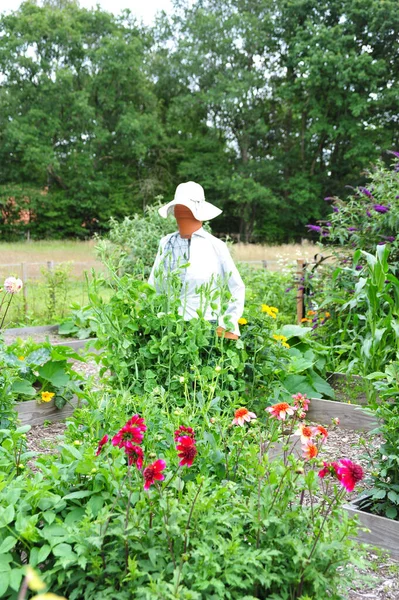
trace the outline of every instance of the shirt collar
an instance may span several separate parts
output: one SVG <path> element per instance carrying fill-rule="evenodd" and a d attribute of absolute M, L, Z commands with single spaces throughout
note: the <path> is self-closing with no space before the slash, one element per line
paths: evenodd
<path fill-rule="evenodd" d="M 206 237 L 206 233 L 202 226 L 201 228 L 196 231 L 191 235 L 194 236 L 199 236 L 204 238 Z"/>

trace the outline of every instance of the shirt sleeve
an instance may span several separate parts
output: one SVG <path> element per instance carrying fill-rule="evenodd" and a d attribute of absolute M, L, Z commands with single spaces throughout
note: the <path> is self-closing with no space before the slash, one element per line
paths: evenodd
<path fill-rule="evenodd" d="M 243 315 L 245 300 L 245 286 L 243 281 L 226 245 L 224 243 L 221 249 L 222 270 L 232 297 L 225 313 L 219 320 L 219 324 L 226 329 L 231 330 L 234 334 L 240 335 L 238 320 Z M 229 316 L 233 327 L 224 325 L 224 317 Z"/>

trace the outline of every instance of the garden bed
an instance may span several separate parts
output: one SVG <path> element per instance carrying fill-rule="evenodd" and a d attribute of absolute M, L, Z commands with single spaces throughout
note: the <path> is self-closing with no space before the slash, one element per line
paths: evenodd
<path fill-rule="evenodd" d="M 369 531 L 362 531 L 360 528 L 356 539 L 362 542 L 387 550 L 393 558 L 399 559 L 399 522 L 391 519 L 360 510 L 358 504 L 360 500 L 356 500 L 343 506 L 350 516 L 357 516 L 361 525 Z"/>
<path fill-rule="evenodd" d="M 38 404 L 36 400 L 21 402 L 16 403 L 14 407 L 18 415 L 22 425 L 41 425 L 47 421 L 52 422 L 60 421 L 71 415 L 76 407 L 79 405 L 79 399 L 76 396 L 61 409 L 59 409 L 55 406 L 54 399 L 47 403 Z"/>
<path fill-rule="evenodd" d="M 364 431 L 369 431 L 377 427 L 378 423 L 375 417 L 367 414 L 363 411 L 361 406 L 337 401 L 327 400 L 316 398 L 312 398 L 309 406 L 309 410 L 307 414 L 307 419 L 325 425 L 330 424 L 332 419 L 338 417 L 340 422 L 340 428 Z"/>
<path fill-rule="evenodd" d="M 23 339 L 28 337 L 37 342 L 45 341 L 49 340 L 53 346 L 61 345 L 69 347 L 76 351 L 86 348 L 86 344 L 95 341 L 95 338 L 89 338 L 81 340 L 74 338 L 62 336 L 58 334 L 59 325 L 47 325 L 45 326 L 41 326 L 5 329 L 4 332 L 4 339 L 6 344 L 10 344 L 19 338 Z M 94 348 L 89 348 L 91 352 Z"/>

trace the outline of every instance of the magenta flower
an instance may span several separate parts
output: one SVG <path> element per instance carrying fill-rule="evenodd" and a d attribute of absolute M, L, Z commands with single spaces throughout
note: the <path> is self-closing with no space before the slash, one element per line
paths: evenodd
<path fill-rule="evenodd" d="M 126 454 L 128 458 L 128 465 L 136 465 L 137 469 L 141 470 L 143 466 L 144 453 L 142 448 L 138 446 L 134 445 L 129 442 L 126 442 L 124 448 Z"/>
<path fill-rule="evenodd" d="M 97 457 L 101 452 L 103 447 L 108 441 L 108 434 L 104 435 L 102 439 L 99 441 L 96 453 L 95 454 Z"/>
<path fill-rule="evenodd" d="M 127 442 L 135 444 L 141 444 L 143 440 L 144 436 L 142 429 L 143 425 L 139 424 L 138 425 L 132 424 L 130 420 L 123 426 L 117 434 L 111 439 L 112 445 L 122 448 L 126 445 Z"/>
<path fill-rule="evenodd" d="M 157 481 L 164 481 L 165 477 L 162 472 L 166 467 L 166 463 L 163 459 L 159 459 L 153 463 L 145 468 L 143 472 L 144 484 L 144 489 L 147 490 Z"/>
<path fill-rule="evenodd" d="M 197 454 L 197 450 L 195 445 L 195 441 L 189 436 L 180 437 L 176 446 L 180 460 L 179 465 L 182 466 L 187 465 L 187 467 L 191 467 L 195 458 Z"/>
<path fill-rule="evenodd" d="M 322 233 L 322 229 L 321 227 L 316 225 L 309 224 L 305 226 L 310 230 L 308 231 L 313 231 L 318 233 Z"/>
<path fill-rule="evenodd" d="M 182 425 L 174 432 L 174 439 L 176 443 L 182 436 L 186 436 L 191 437 L 194 441 L 195 439 L 195 434 L 194 430 L 190 427 L 186 427 Z"/>
<path fill-rule="evenodd" d="M 372 194 L 367 188 L 363 187 L 359 187 L 359 190 L 365 195 L 370 198 L 373 198 L 373 196 Z"/>
<path fill-rule="evenodd" d="M 341 484 L 347 491 L 352 492 L 357 482 L 363 479 L 364 475 L 363 468 L 359 465 L 354 463 L 348 459 L 340 459 L 337 470 L 337 476 Z"/>

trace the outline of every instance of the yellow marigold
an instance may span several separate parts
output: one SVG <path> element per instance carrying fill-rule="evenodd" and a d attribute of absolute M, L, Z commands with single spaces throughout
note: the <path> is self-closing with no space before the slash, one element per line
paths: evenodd
<path fill-rule="evenodd" d="M 301 321 L 301 323 L 310 322 L 311 322 L 311 319 L 307 318 L 302 318 Z"/>
<path fill-rule="evenodd" d="M 273 318 L 276 318 L 277 312 L 278 314 L 278 310 L 276 307 L 270 306 L 266 304 L 262 304 L 261 307 L 261 311 L 264 313 L 269 314 L 267 315 Z"/>
<path fill-rule="evenodd" d="M 329 312 L 325 312 L 325 316 L 326 318 L 330 318 L 330 316 L 331 316 Z"/>
<path fill-rule="evenodd" d="M 312 316 L 316 315 L 316 311 L 312 310 L 308 310 L 307 313 L 308 316 Z"/>
<path fill-rule="evenodd" d="M 290 347 L 290 345 L 288 343 L 284 342 L 282 342 L 283 347 L 287 348 L 288 350 Z"/>
<path fill-rule="evenodd" d="M 55 393 L 51 392 L 42 392 L 41 394 L 41 398 L 43 402 L 50 402 L 51 400 L 55 395 Z"/>
<path fill-rule="evenodd" d="M 17 358 L 21 361 L 24 361 L 25 359 L 25 357 L 24 356 L 20 356 Z"/>
<path fill-rule="evenodd" d="M 286 336 L 277 334 L 273 334 L 272 338 L 278 341 L 286 342 L 288 338 Z"/>
<path fill-rule="evenodd" d="M 243 318 L 239 318 L 238 320 L 238 324 L 241 325 L 246 325 L 248 323 L 247 319 Z"/>

